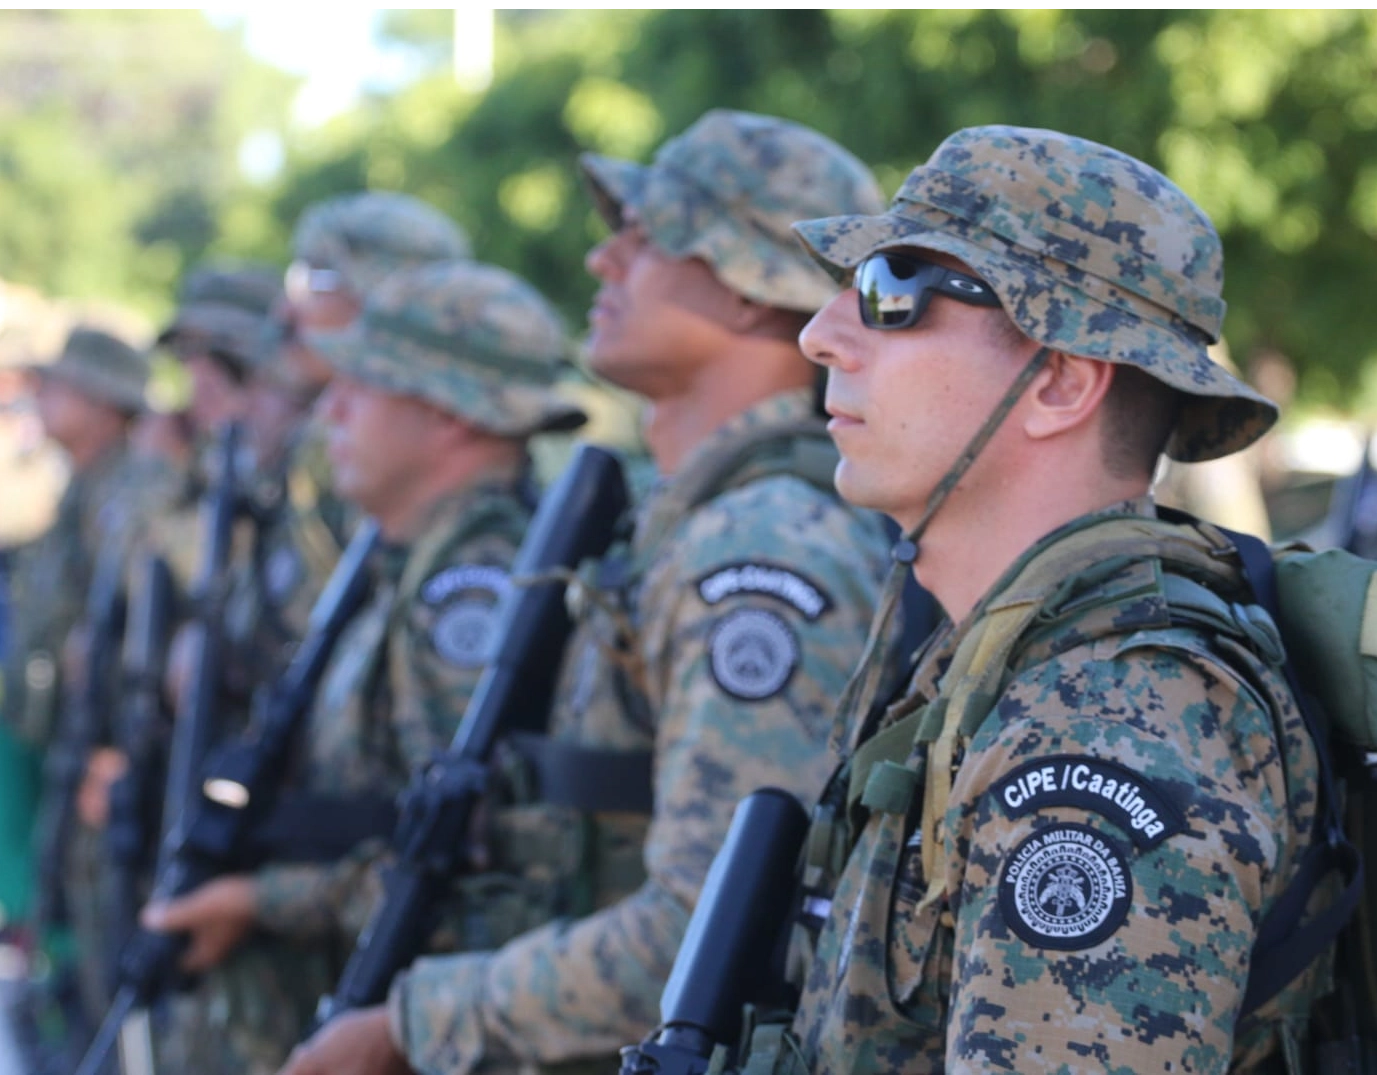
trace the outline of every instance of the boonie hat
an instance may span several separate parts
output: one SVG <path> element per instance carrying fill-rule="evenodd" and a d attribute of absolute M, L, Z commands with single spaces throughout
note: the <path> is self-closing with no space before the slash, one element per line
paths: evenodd
<path fill-rule="evenodd" d="M 1185 401 L 1165 452 L 1181 462 L 1203 461 L 1236 452 L 1261 436 L 1277 419 L 1277 407 L 1210 359 L 1206 347 L 1219 340 L 1224 313 L 1222 244 L 1209 218 L 1171 181 L 1148 165 L 1104 145 L 1054 131 L 987 125 L 957 131 L 909 175 L 885 213 L 836 215 L 796 224 L 796 231 L 819 262 L 844 284 L 860 261 L 877 251 L 905 246 L 947 253 L 966 263 L 995 289 L 1008 316 L 1035 342 L 1065 353 L 1135 366 L 1184 394 Z"/>

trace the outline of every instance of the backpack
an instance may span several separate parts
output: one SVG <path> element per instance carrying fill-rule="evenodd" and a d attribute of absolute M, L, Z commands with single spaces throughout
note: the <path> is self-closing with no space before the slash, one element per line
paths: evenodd
<path fill-rule="evenodd" d="M 1318 753 L 1321 807 L 1316 824 L 1320 828 L 1295 877 L 1259 926 L 1242 1014 L 1263 1005 L 1335 942 L 1335 994 L 1315 1012 L 1316 1069 L 1369 1074 L 1377 1067 L 1377 867 L 1364 874 L 1363 862 L 1377 863 L 1377 563 L 1337 548 L 1318 552 L 1271 548 L 1254 536 L 1224 531 L 1237 547 L 1256 599 L 1273 617 L 1288 654 L 1283 670 Z M 1300 927 L 1312 895 L 1335 876 L 1337 895 L 1325 910 Z M 1159 516 L 1189 522 L 1189 517 L 1159 508 Z"/>

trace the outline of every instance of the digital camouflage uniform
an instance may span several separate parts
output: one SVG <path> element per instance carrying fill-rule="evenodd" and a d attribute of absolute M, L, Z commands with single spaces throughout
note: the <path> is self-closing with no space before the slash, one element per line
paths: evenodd
<path fill-rule="evenodd" d="M 262 334 L 281 284 L 276 272 L 258 265 L 201 265 L 188 274 L 178 295 L 178 305 L 172 321 L 159 333 L 158 342 L 184 361 L 195 355 L 208 355 L 243 379 L 257 360 Z M 213 450 L 216 430 L 197 429 L 196 461 L 180 475 L 179 495 L 153 529 L 143 552 L 157 552 L 167 560 L 182 590 L 189 587 L 199 564 L 204 537 L 200 532 L 199 502 L 207 484 L 208 457 Z M 246 524 L 235 534 L 235 555 L 246 555 L 252 537 Z M 236 473 L 252 482 L 253 469 L 251 455 L 247 450 L 236 464 Z"/>
<path fill-rule="evenodd" d="M 789 1046 L 773 1027 L 758 1031 L 746 1072 L 1011 1071 L 1024 1072 L 1281 1070 L 1296 1061 L 1309 1007 L 1328 970 L 1317 965 L 1250 1017 L 1238 1018 L 1257 926 L 1294 873 L 1316 816 L 1316 753 L 1279 672 L 1280 637 L 1251 596 L 1230 543 L 1211 527 L 1160 522 L 1146 497 L 1072 522 L 1033 545 L 956 626 L 946 625 L 921 653 L 907 685 L 872 729 L 850 711 L 845 763 L 814 816 L 797 943 L 813 953 Z M 1275 409 L 1206 358 L 1223 318 L 1221 244 L 1206 217 L 1161 174 L 1111 149 L 1054 132 L 998 127 L 958 131 L 908 178 L 885 215 L 809 221 L 797 230 L 839 279 L 873 250 L 911 246 L 954 254 L 993 286 L 1010 318 L 1035 342 L 1070 353 L 1135 365 L 1185 394 L 1168 453 L 1183 462 L 1211 458 L 1246 446 L 1273 422 Z"/>
<path fill-rule="evenodd" d="M 236 583 L 226 614 L 229 633 L 249 641 L 241 670 L 256 670 L 259 683 L 281 670 L 281 660 L 305 630 L 309 612 L 339 558 L 356 521 L 353 509 L 333 493 L 318 420 L 311 418 L 308 399 L 303 401 L 303 415 L 284 456 L 273 465 L 257 467 L 252 486 L 256 530 L 253 550 Z M 386 192 L 369 192 L 329 199 L 306 210 L 292 236 L 295 263 L 336 273 L 343 288 L 364 298 L 391 273 L 435 261 L 468 257 L 469 243 L 461 229 L 436 209 L 410 196 Z M 274 380 L 283 390 L 305 395 L 311 388 L 299 384 L 284 360 L 283 350 L 297 330 L 287 310 L 278 309 L 248 355 L 252 376 Z"/>
<path fill-rule="evenodd" d="M 55 732 L 61 705 L 61 655 L 68 635 L 81 619 L 98 551 L 106 543 L 124 544 L 132 538 L 143 502 L 137 464 L 130 459 L 126 444 L 120 443 L 83 470 L 73 473 L 60 500 L 53 525 L 41 537 L 12 553 L 11 614 L 15 630 L 7 654 L 13 663 L 6 670 L 4 716 L 26 741 L 45 749 Z M 131 414 L 141 409 L 148 370 L 146 360 L 122 341 L 99 330 L 79 328 L 72 332 L 61 354 L 50 364 L 37 367 L 41 376 L 65 379 L 97 400 L 113 404 Z"/>
<path fill-rule="evenodd" d="M 637 511 L 629 545 L 583 570 L 571 596 L 579 619 L 561 671 L 548 739 L 516 744 L 540 779 L 640 757 L 647 796 L 644 805 L 616 804 L 625 788 L 600 786 L 570 800 L 536 801 L 496 811 L 490 847 L 500 869 L 545 883 L 547 914 L 567 915 L 492 951 L 423 959 L 395 981 L 388 1001 L 393 1035 L 416 1071 L 433 1074 L 586 1060 L 588 1069 L 612 1070 L 614 1048 L 649 1028 L 676 947 L 737 798 L 766 783 L 812 801 L 829 766 L 826 743 L 833 703 L 857 657 L 885 562 L 886 544 L 878 518 L 840 504 L 830 486 L 835 457 L 807 389 L 776 394 L 730 419 L 694 449 Z M 662 149 L 651 167 L 587 156 L 583 163 L 605 216 L 616 228 L 624 205 L 634 207 L 651 241 L 676 257 L 700 256 L 734 289 L 768 305 L 802 310 L 818 308 L 832 293 L 789 236 L 788 223 L 813 207 L 878 206 L 878 192 L 863 166 L 839 147 L 806 129 L 769 118 L 716 110 Z"/>
<path fill-rule="evenodd" d="M 86 762 L 70 752 L 110 741 L 111 727 L 94 727 L 85 735 L 75 723 L 87 719 L 78 709 L 72 684 L 64 682 L 64 652 L 77 626 L 85 622 L 87 598 L 99 560 L 117 574 L 167 488 L 160 475 L 132 456 L 122 439 L 86 467 L 73 473 L 60 501 L 54 525 L 36 541 L 16 551 L 11 595 L 14 632 L 5 679 L 4 715 L 19 735 L 45 755 L 42 815 L 50 817 L 60 810 L 57 798 L 67 784 L 62 772 Z M 91 1017 L 97 1017 L 108 997 L 103 965 L 108 948 L 98 876 L 103 854 L 100 835 L 74 818 L 61 854 L 63 899 L 76 948 L 83 1005 Z M 124 342 L 98 329 L 74 328 L 56 361 L 37 367 L 40 377 L 63 379 L 93 399 L 132 416 L 142 408 L 149 369 L 145 357 Z M 96 693 L 104 699 L 117 685 L 109 682 Z"/>
<path fill-rule="evenodd" d="M 495 610 L 534 503 L 526 467 L 478 475 L 471 485 L 436 500 L 414 539 L 403 545 L 383 544 L 376 551 L 372 597 L 348 624 L 324 672 L 307 724 L 298 788 L 306 794 L 391 801 L 415 769 L 448 743 L 486 662 Z M 549 387 L 568 350 L 557 315 L 530 286 L 502 270 L 469 262 L 445 262 L 394 274 L 374 291 L 353 330 L 311 340 L 343 374 L 391 394 L 420 397 L 493 433 L 516 438 L 579 425 L 584 415 Z M 352 883 L 379 854 L 376 838 L 341 864 L 268 863 L 256 873 L 260 934 L 204 979 L 195 1009 L 199 1023 L 188 1020 L 178 1038 L 187 1055 L 165 1053 L 170 1066 L 200 1071 L 274 1072 L 305 1033 L 318 998 L 332 987 L 341 968 L 340 936 L 370 908 Z"/>

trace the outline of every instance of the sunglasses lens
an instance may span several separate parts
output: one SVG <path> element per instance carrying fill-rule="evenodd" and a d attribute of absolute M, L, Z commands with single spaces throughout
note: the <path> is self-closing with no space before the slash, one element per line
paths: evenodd
<path fill-rule="evenodd" d="M 879 255 L 875 255 L 865 260 L 856 270 L 855 285 L 859 293 L 862 322 L 869 327 L 884 329 L 904 327 L 915 323 L 922 311 L 923 281 L 919 279 L 920 263 Z"/>

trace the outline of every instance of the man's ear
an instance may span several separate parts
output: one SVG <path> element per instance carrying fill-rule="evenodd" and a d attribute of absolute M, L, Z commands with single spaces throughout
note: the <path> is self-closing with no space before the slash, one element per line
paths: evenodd
<path fill-rule="evenodd" d="M 1031 439 L 1046 439 L 1080 427 L 1092 421 L 1112 383 L 1114 368 L 1111 363 L 1053 351 L 1042 370 L 1035 377 L 1026 394 L 1027 405 L 1024 411 L 1024 431 Z"/>

